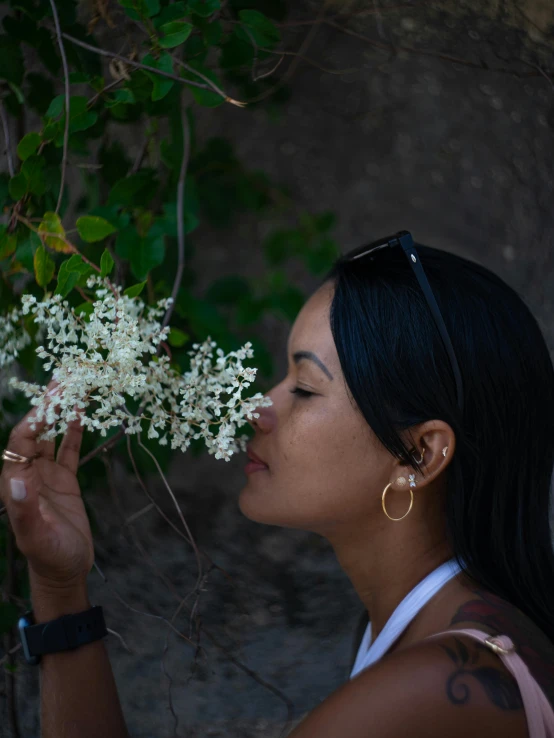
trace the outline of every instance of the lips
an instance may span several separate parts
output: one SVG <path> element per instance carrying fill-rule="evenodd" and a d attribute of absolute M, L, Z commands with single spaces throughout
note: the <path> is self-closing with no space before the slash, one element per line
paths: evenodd
<path fill-rule="evenodd" d="M 247 455 L 250 460 L 265 466 L 267 466 L 266 462 L 261 459 L 255 454 L 252 452 L 251 448 L 247 447 Z"/>

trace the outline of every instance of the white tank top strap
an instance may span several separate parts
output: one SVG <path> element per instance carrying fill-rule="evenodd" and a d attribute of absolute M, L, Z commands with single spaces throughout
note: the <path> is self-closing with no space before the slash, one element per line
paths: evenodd
<path fill-rule="evenodd" d="M 528 725 L 529 738 L 554 738 L 554 711 L 539 684 L 531 674 L 527 666 L 518 654 L 512 641 L 507 635 L 492 635 L 477 629 L 451 629 L 428 636 L 424 641 L 442 636 L 458 634 L 467 636 L 487 646 L 500 657 L 510 673 L 514 676 L 520 691 Z"/>
<path fill-rule="evenodd" d="M 372 644 L 371 621 L 367 627 L 359 647 L 355 662 L 351 672 L 350 679 L 354 678 L 357 674 L 377 661 L 385 654 L 404 631 L 416 615 L 439 590 L 451 579 L 461 571 L 461 567 L 454 559 L 450 559 L 431 572 L 411 590 L 396 608 L 382 630 Z"/>

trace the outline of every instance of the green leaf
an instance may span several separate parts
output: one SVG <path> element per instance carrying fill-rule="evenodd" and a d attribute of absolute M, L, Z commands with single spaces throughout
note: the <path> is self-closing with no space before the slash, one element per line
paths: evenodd
<path fill-rule="evenodd" d="M 12 199 L 17 201 L 24 197 L 27 192 L 27 180 L 25 176 L 22 172 L 20 172 L 10 179 L 9 184 L 9 193 Z"/>
<path fill-rule="evenodd" d="M 69 132 L 74 133 L 80 131 L 86 130 L 96 123 L 98 117 L 98 113 L 88 109 L 88 99 L 83 96 L 72 96 L 70 100 L 70 115 Z"/>
<path fill-rule="evenodd" d="M 137 297 L 141 293 L 147 282 L 143 280 L 143 282 L 133 285 L 124 290 L 123 294 L 131 298 Z"/>
<path fill-rule="evenodd" d="M 169 92 L 174 85 L 174 81 L 156 74 L 153 72 L 145 71 L 145 74 L 152 80 L 153 84 L 151 99 L 155 101 L 163 99 Z M 159 59 L 154 58 L 151 54 L 147 54 L 142 60 L 142 63 L 168 73 L 173 73 L 173 61 L 171 56 L 166 51 L 160 55 Z"/>
<path fill-rule="evenodd" d="M 140 20 L 144 17 L 152 17 L 156 15 L 160 12 L 160 4 L 159 0 L 119 0 L 120 5 L 126 9 L 127 15 L 135 20 Z"/>
<path fill-rule="evenodd" d="M 64 109 L 65 99 L 65 95 L 62 94 L 55 97 L 51 102 L 45 114 L 45 118 L 57 118 L 63 113 Z"/>
<path fill-rule="evenodd" d="M 111 272 L 115 264 L 114 260 L 109 251 L 105 249 L 101 257 L 100 268 L 101 266 L 101 276 L 104 278 L 108 276 Z"/>
<path fill-rule="evenodd" d="M 27 181 L 27 192 L 40 196 L 45 193 L 47 184 L 44 170 L 46 162 L 43 157 L 33 154 L 22 164 L 21 170 Z"/>
<path fill-rule="evenodd" d="M 67 260 L 68 270 L 78 272 L 81 276 L 90 274 L 91 271 L 93 271 L 89 264 L 85 262 L 80 254 L 74 254 Z"/>
<path fill-rule="evenodd" d="M 81 275 L 80 271 L 72 269 L 70 264 L 71 258 L 61 263 L 58 273 L 58 279 L 55 294 L 59 294 L 65 298 L 77 284 Z"/>
<path fill-rule="evenodd" d="M 171 328 L 169 333 L 168 340 L 169 344 L 173 347 L 177 348 L 182 346 L 190 339 L 190 335 L 176 328 Z"/>
<path fill-rule="evenodd" d="M 117 231 L 117 228 L 105 219 L 98 216 L 83 216 L 78 218 L 76 223 L 79 234 L 82 239 L 89 243 L 96 242 L 102 240 L 111 234 Z"/>
<path fill-rule="evenodd" d="M 44 213 L 43 219 L 38 228 L 39 234 L 46 233 L 59 235 L 63 238 L 57 238 L 53 235 L 46 236 L 45 241 L 48 246 L 54 250 L 64 253 L 70 253 L 72 249 L 61 239 L 65 238 L 65 231 L 58 214 L 49 210 L 48 212 Z"/>
<path fill-rule="evenodd" d="M 0 261 L 6 259 L 14 254 L 17 246 L 17 236 L 13 233 L 8 233 L 6 226 L 1 226 L 2 230 L 0 233 Z"/>
<path fill-rule="evenodd" d="M 145 279 L 150 271 L 157 266 L 164 262 L 165 250 L 164 236 L 155 238 L 147 237 L 137 239 L 129 256 L 129 260 L 132 272 L 137 279 L 141 280 Z"/>
<path fill-rule="evenodd" d="M 209 17 L 220 8 L 221 5 L 220 0 L 189 0 L 188 7 L 192 12 L 202 17 Z"/>
<path fill-rule="evenodd" d="M 185 3 L 179 0 L 171 4 L 162 9 L 159 15 L 154 20 L 154 25 L 158 30 L 163 25 L 171 21 L 184 19 L 188 12 Z"/>
<path fill-rule="evenodd" d="M 42 245 L 37 248 L 34 257 L 34 266 L 35 278 L 38 285 L 42 287 L 46 287 L 53 277 L 55 269 L 55 264 Z"/>
<path fill-rule="evenodd" d="M 37 248 L 41 246 L 40 238 L 38 236 L 35 232 L 28 230 L 23 236 L 19 238 L 15 256 L 17 261 L 29 272 L 34 272 L 34 256 Z"/>
<path fill-rule="evenodd" d="M 17 153 L 20 159 L 23 161 L 27 159 L 36 152 L 41 142 L 41 138 L 40 133 L 32 132 L 27 134 L 22 138 L 17 147 Z"/>
<path fill-rule="evenodd" d="M 91 315 L 94 309 L 92 302 L 84 302 L 77 306 L 74 310 L 75 314 L 85 317 L 87 317 Z"/>
<path fill-rule="evenodd" d="M 159 45 L 163 48 L 172 48 L 184 43 L 191 33 L 193 29 L 193 25 L 189 23 L 181 21 L 172 21 L 160 26 L 165 36 L 159 40 Z"/>
<path fill-rule="evenodd" d="M 142 169 L 137 172 L 116 182 L 109 193 L 108 200 L 108 205 L 119 205 L 128 207 L 141 206 L 146 206 L 152 197 L 156 194 L 158 186 L 158 182 L 155 175 L 155 171 L 150 169 Z"/>
<path fill-rule="evenodd" d="M 129 104 L 135 104 L 136 100 L 135 96 L 132 90 L 128 88 L 122 88 L 114 92 L 112 98 L 106 101 L 106 106 L 110 108 L 120 104 L 126 105 Z"/>
<path fill-rule="evenodd" d="M 247 9 L 239 11 L 239 17 L 243 24 L 247 27 L 255 42 L 258 46 L 267 47 L 272 47 L 279 43 L 281 37 L 278 29 L 270 19 L 262 13 L 256 10 Z"/>

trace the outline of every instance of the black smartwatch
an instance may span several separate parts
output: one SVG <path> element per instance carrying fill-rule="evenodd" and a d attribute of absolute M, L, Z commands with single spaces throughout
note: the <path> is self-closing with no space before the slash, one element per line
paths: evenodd
<path fill-rule="evenodd" d="M 108 634 L 103 615 L 102 606 L 93 606 L 92 608 L 80 613 L 62 616 L 56 619 L 45 623 L 35 624 L 32 611 L 27 612 L 19 618 L 18 625 L 24 656 L 29 665 L 39 665 L 42 655 L 74 649 L 99 639 Z"/>

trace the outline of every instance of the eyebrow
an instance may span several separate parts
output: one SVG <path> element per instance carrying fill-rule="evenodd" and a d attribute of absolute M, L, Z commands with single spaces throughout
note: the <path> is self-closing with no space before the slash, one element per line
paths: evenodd
<path fill-rule="evenodd" d="M 333 380 L 333 376 L 322 361 L 312 352 L 307 351 L 298 351 L 293 354 L 293 359 L 295 364 L 298 364 L 301 360 L 305 359 L 313 361 L 328 377 L 331 380 Z"/>

